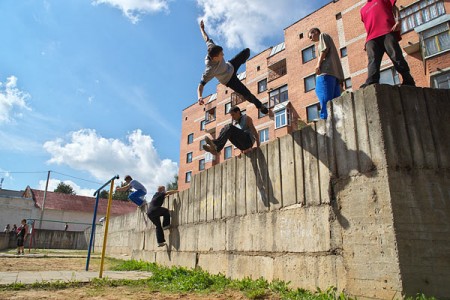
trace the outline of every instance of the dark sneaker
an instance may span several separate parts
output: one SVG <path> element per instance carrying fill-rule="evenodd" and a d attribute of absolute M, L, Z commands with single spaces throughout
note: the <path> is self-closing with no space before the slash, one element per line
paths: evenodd
<path fill-rule="evenodd" d="M 401 85 L 404 86 L 411 86 L 415 87 L 416 86 L 415 82 L 412 78 L 410 79 L 404 80 Z"/>
<path fill-rule="evenodd" d="M 209 152 L 214 155 L 217 155 L 218 153 L 215 146 L 206 144 L 202 147 L 205 151 Z"/>
<path fill-rule="evenodd" d="M 264 105 L 263 104 L 260 108 L 261 113 L 266 115 L 266 113 L 267 115 L 269 111 L 268 108 Z"/>
<path fill-rule="evenodd" d="M 158 243 L 158 247 L 162 247 L 166 246 L 166 243 L 164 242 L 160 243 Z"/>

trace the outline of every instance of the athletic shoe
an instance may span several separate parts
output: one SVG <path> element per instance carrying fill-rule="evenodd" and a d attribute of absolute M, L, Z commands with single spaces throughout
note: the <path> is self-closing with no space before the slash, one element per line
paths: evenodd
<path fill-rule="evenodd" d="M 209 152 L 214 155 L 217 155 L 218 153 L 216 149 L 217 148 L 210 145 L 206 144 L 202 147 L 205 151 Z"/>
<path fill-rule="evenodd" d="M 158 243 L 158 247 L 162 247 L 166 246 L 166 243 L 164 242 L 162 243 Z"/>
<path fill-rule="evenodd" d="M 214 145 L 213 141 L 207 136 L 205 138 L 206 143 L 209 145 Z"/>
<path fill-rule="evenodd" d="M 264 105 L 263 104 L 260 108 L 261 113 L 266 115 L 266 113 L 267 115 L 269 111 L 268 108 Z"/>
<path fill-rule="evenodd" d="M 164 226 L 163 229 L 164 230 L 170 229 L 171 227 L 169 224 L 168 226 Z"/>

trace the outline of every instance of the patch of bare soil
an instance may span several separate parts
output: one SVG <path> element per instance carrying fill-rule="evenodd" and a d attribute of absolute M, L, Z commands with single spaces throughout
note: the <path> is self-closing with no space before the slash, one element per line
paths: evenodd
<path fill-rule="evenodd" d="M 49 257 L 39 258 L 33 257 L 27 258 L 26 256 L 21 258 L 9 257 L 0 257 L 0 272 L 17 271 L 62 271 L 66 270 L 81 271 L 85 271 L 86 258 L 55 258 Z M 97 258 L 93 259 L 91 257 L 89 271 L 99 271 L 100 259 Z M 104 270 L 108 270 L 110 265 L 109 260 L 105 259 Z"/>

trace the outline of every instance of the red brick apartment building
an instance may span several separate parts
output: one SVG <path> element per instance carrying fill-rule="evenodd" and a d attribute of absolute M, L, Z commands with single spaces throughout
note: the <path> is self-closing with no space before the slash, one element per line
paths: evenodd
<path fill-rule="evenodd" d="M 317 55 L 316 47 L 308 38 L 309 28 L 316 27 L 331 35 L 340 53 L 345 76 L 345 88 L 349 90 L 356 89 L 365 81 L 367 74 L 367 56 L 364 50 L 366 34 L 360 18 L 360 9 L 367 1 L 343 0 L 335 0 L 286 28 L 284 32 L 284 42 L 261 52 L 247 61 L 246 72 L 240 73 L 240 78 L 252 92 L 264 103 L 268 103 L 275 113 L 273 117 L 260 115 L 252 103 L 241 101 L 240 97 L 223 85 L 218 84 L 216 93 L 207 97 L 205 106 L 199 106 L 196 101 L 182 112 L 182 131 L 180 145 L 179 190 L 187 189 L 192 176 L 239 153 L 230 143 L 216 158 L 201 149 L 206 135 L 218 136 L 222 128 L 232 121 L 227 110 L 236 102 L 254 121 L 261 143 L 268 142 L 291 132 L 299 127 L 300 121 L 309 122 L 317 118 L 318 101 L 314 91 L 315 85 L 314 71 Z M 446 0 L 398 0 L 396 5 L 400 8 L 402 23 L 402 39 L 400 43 L 417 85 L 424 87 L 450 88 L 450 2 Z M 401 79 L 393 68 L 389 58 L 385 55 L 382 62 L 381 83 L 399 84 Z"/>

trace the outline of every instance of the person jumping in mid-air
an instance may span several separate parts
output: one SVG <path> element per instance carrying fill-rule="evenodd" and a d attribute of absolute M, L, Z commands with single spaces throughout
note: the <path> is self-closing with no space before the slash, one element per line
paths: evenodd
<path fill-rule="evenodd" d="M 243 114 L 238 106 L 235 106 L 230 109 L 230 114 L 232 118 L 232 124 L 228 124 L 222 129 L 218 138 L 212 141 L 208 136 L 205 137 L 206 143 L 203 147 L 204 150 L 213 154 L 216 155 L 223 149 L 228 140 L 244 154 L 252 150 L 253 145 L 256 141 L 258 148 L 260 145 L 257 132 L 252 121 L 251 117 Z"/>
<path fill-rule="evenodd" d="M 116 190 L 120 192 L 128 191 L 129 189 L 133 188 L 135 191 L 128 196 L 128 199 L 140 207 L 145 203 L 144 199 L 143 199 L 147 192 L 145 187 L 139 182 L 137 180 L 133 180 L 131 176 L 130 175 L 126 175 L 124 179 L 127 184 L 125 186 L 121 187 L 117 187 Z"/>
<path fill-rule="evenodd" d="M 204 104 L 203 97 L 203 89 L 207 82 L 216 77 L 220 83 L 232 89 L 243 96 L 248 101 L 254 104 L 263 114 L 267 114 L 268 110 L 248 89 L 237 77 L 237 72 L 240 66 L 246 62 L 250 55 L 250 49 L 246 48 L 229 61 L 226 63 L 224 59 L 223 48 L 215 44 L 209 37 L 205 31 L 203 19 L 200 23 L 200 27 L 202 35 L 206 43 L 208 53 L 205 59 L 206 68 L 203 75 L 197 91 L 198 95 L 198 102 L 200 105 Z"/>
<path fill-rule="evenodd" d="M 158 192 L 155 193 L 152 199 L 149 204 L 147 215 L 152 222 L 156 227 L 156 236 L 159 248 L 166 245 L 163 229 L 170 229 L 170 213 L 168 209 L 164 207 L 162 207 L 165 197 L 174 194 L 178 192 L 177 190 L 166 191 L 164 186 L 158 186 Z M 163 222 L 161 225 L 161 215 L 163 218 Z"/>

